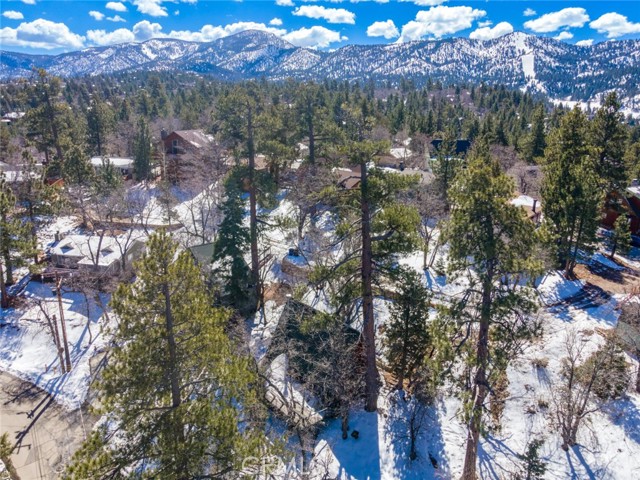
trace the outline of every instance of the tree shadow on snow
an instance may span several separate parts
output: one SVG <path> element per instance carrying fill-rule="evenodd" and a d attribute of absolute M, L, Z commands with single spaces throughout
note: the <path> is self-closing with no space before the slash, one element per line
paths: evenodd
<path fill-rule="evenodd" d="M 339 473 L 335 478 L 342 479 L 369 480 L 381 480 L 380 461 L 378 425 L 378 413 L 358 412 L 350 416 L 350 435 L 354 431 L 359 431 L 357 440 L 350 436 L 345 440 L 337 437 L 331 444 L 331 450 L 339 464 Z M 339 428 L 337 428 L 335 433 L 339 435 Z M 333 420 L 339 424 L 340 420 Z"/>
<path fill-rule="evenodd" d="M 607 415 L 613 424 L 622 428 L 628 438 L 640 445 L 640 411 L 637 405 L 628 397 L 623 398 L 609 403 L 603 410 Z"/>
<path fill-rule="evenodd" d="M 387 456 L 392 457 L 394 478 L 401 480 L 435 479 L 450 478 L 450 473 L 441 430 L 441 417 L 436 405 L 420 405 L 419 410 L 413 410 L 417 403 L 407 402 L 399 392 L 394 392 L 390 399 L 389 415 L 384 427 L 385 443 L 388 447 Z M 410 439 L 409 432 L 410 424 L 409 420 L 413 413 L 417 412 L 415 425 L 419 425 L 419 431 L 416 443 L 417 458 L 412 461 L 410 457 Z"/>
<path fill-rule="evenodd" d="M 478 448 L 478 467 L 479 477 L 483 479 L 493 479 L 498 480 L 508 478 L 519 470 L 518 457 L 519 453 L 510 448 L 503 440 L 490 436 L 481 439 Z M 497 461 L 497 456 L 501 456 L 501 460 Z"/>

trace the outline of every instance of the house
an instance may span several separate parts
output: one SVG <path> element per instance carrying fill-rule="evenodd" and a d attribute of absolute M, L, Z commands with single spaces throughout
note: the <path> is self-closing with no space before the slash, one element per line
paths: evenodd
<path fill-rule="evenodd" d="M 201 269 L 206 270 L 210 270 L 212 266 L 213 262 L 214 246 L 216 245 L 213 243 L 206 243 L 206 244 L 189 247 L 188 249 L 192 256 L 195 262 Z"/>
<path fill-rule="evenodd" d="M 362 176 L 360 167 L 359 165 L 352 168 L 340 168 L 334 169 L 334 173 L 338 175 L 337 185 L 347 190 L 350 190 L 355 188 L 359 188 Z"/>
<path fill-rule="evenodd" d="M 127 179 L 133 178 L 135 160 L 131 158 L 121 157 L 111 157 L 105 156 L 103 157 L 91 157 L 90 162 L 94 169 L 98 171 L 103 168 L 108 164 L 114 167 L 115 169 L 120 171 L 121 175 Z"/>
<path fill-rule="evenodd" d="M 622 214 L 627 216 L 631 233 L 635 236 L 640 235 L 640 181 L 634 180 L 624 193 L 616 192 L 612 192 L 607 195 L 603 211 L 602 224 L 605 228 L 612 229 L 618 216 Z"/>
<path fill-rule="evenodd" d="M 326 387 L 331 382 L 322 380 L 322 375 L 331 375 L 330 371 L 317 369 L 323 360 L 328 358 L 325 346 L 330 335 L 329 330 L 309 328 L 310 324 L 324 315 L 319 311 L 299 301 L 289 298 L 285 304 L 281 314 L 265 359 L 268 363 L 271 380 L 267 389 L 267 398 L 275 409 L 294 419 L 292 423 L 305 427 L 310 427 L 321 421 L 323 417 L 335 414 L 336 399 Z M 357 347 L 353 353 L 353 368 L 362 367 L 362 352 L 360 342 L 360 332 L 344 324 L 343 331 L 348 343 Z M 277 386 L 285 392 L 285 396 L 272 391 Z M 313 385 L 308 385 L 309 378 L 315 378 Z M 284 403 L 283 396 L 289 400 Z"/>
<path fill-rule="evenodd" d="M 51 262 L 55 267 L 91 271 L 96 271 L 100 273 L 117 274 L 121 272 L 123 258 L 125 262 L 125 269 L 131 268 L 132 262 L 141 256 L 144 250 L 144 243 L 141 235 L 133 239 L 124 235 L 117 237 L 105 235 L 69 235 L 60 239 L 51 249 Z"/>
<path fill-rule="evenodd" d="M 526 195 L 521 195 L 514 199 L 510 201 L 511 204 L 521 207 L 525 212 L 526 216 L 536 225 L 540 225 L 542 218 L 542 206 L 540 202 L 536 199 Z"/>
<path fill-rule="evenodd" d="M 167 134 L 163 130 L 162 139 L 164 146 L 164 150 L 166 154 L 175 155 L 180 155 L 189 152 L 194 153 L 213 145 L 214 139 L 212 135 L 205 134 L 202 130 L 179 130 Z"/>

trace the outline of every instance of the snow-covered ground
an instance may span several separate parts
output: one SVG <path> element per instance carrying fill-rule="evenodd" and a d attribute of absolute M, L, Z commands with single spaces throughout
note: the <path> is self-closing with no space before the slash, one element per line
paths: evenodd
<path fill-rule="evenodd" d="M 514 359 L 508 370 L 508 395 L 499 431 L 489 434 L 481 440 L 478 464 L 481 478 L 494 479 L 508 478 L 522 467 L 518 457 L 533 438 L 544 440 L 540 453 L 548 468 L 545 479 L 586 478 L 632 480 L 640 477 L 640 396 L 630 391 L 622 399 L 608 402 L 586 421 L 578 437 L 579 445 L 567 452 L 560 448 L 560 436 L 552 425 L 551 398 L 554 383 L 558 383 L 562 360 L 566 355 L 566 338 L 574 332 L 582 339 L 585 356 L 596 349 L 604 340 L 600 333 L 615 326 L 618 314 L 617 305 L 624 297 L 614 295 L 594 304 L 589 302 L 572 304 L 571 300 L 580 294 L 585 285 L 581 280 L 566 280 L 561 272 L 550 271 L 536 281 L 542 307 L 539 314 L 543 324 L 543 336 L 527 346 L 521 357 Z M 350 431 L 358 430 L 358 438 L 343 440 L 340 419 L 331 420 L 320 430 L 311 467 L 311 478 L 370 479 L 446 479 L 459 477 L 463 466 L 466 429 L 461 420 L 461 401 L 446 386 L 434 403 L 426 408 L 424 427 L 417 443 L 418 458 L 410 462 L 407 417 L 410 404 L 386 388 L 380 397 L 378 412 L 368 413 L 357 407 L 350 416 Z M 423 255 L 420 251 L 399 259 L 400 263 L 422 273 L 425 284 L 435 293 L 434 301 L 444 301 L 463 292 L 466 286 L 465 278 L 451 279 L 442 274 L 442 266 L 446 261 L 447 247 L 440 247 L 433 262 L 434 268 L 422 271 Z M 252 332 L 252 353 L 259 358 L 264 356 L 282 309 L 273 302 L 267 302 L 266 325 L 255 323 Z M 309 290 L 302 301 L 324 311 L 331 311 L 331 306 L 323 291 Z M 284 256 L 290 233 L 273 230 L 268 235 L 270 245 Z M 388 301 L 375 299 L 376 327 L 382 326 L 389 318 Z M 615 270 L 622 268 L 599 252 L 584 261 Z M 271 215 L 288 215 L 293 207 L 285 199 Z M 638 368 L 636 358 L 626 357 L 633 373 Z M 535 366 L 541 358 L 548 363 L 546 369 Z M 439 235 L 435 232 L 429 256 Z M 523 204 L 531 203 L 529 198 L 520 198 Z M 273 282 L 283 278 L 273 275 Z"/>
<path fill-rule="evenodd" d="M 606 403 L 601 411 L 592 414 L 578 436 L 579 445 L 566 452 L 562 450 L 560 437 L 550 425 L 552 419 L 550 406 L 553 386 L 558 382 L 562 359 L 566 356 L 566 338 L 576 331 L 585 347 L 584 356 L 593 351 L 605 341 L 596 329 L 610 329 L 616 324 L 618 313 L 615 307 L 620 297 L 613 297 L 608 303 L 585 309 L 564 305 L 542 310 L 544 335 L 529 346 L 521 357 L 516 359 L 508 369 L 509 391 L 499 432 L 490 434 L 481 440 L 478 465 L 481 478 L 492 479 L 508 478 L 522 467 L 516 455 L 524 453 L 527 443 L 537 437 L 544 441 L 540 454 L 548 468 L 545 479 L 610 479 L 631 480 L 640 478 L 640 395 L 630 392 L 623 399 Z M 408 404 L 394 393 L 380 398 L 378 413 L 368 413 L 358 409 L 353 411 L 350 422 L 351 428 L 359 432 L 359 438 L 342 440 L 340 421 L 331 420 L 320 434 L 315 450 L 314 473 L 319 479 L 326 472 L 341 479 L 442 479 L 459 477 L 463 465 L 466 430 L 460 419 L 461 402 L 445 391 L 427 411 L 423 432 L 418 441 L 418 458 L 411 463 L 409 456 L 406 415 Z M 547 298 L 556 301 L 569 298 L 580 290 L 579 282 L 566 281 L 555 271 L 545 277 L 540 288 Z M 548 366 L 542 369 L 533 365 L 540 359 L 548 360 Z M 628 356 L 628 361 L 634 372 L 638 362 Z"/>
<path fill-rule="evenodd" d="M 106 323 L 100 303 L 90 298 L 88 303 L 81 293 L 66 291 L 63 287 L 62 304 L 72 365 L 71 373 L 62 374 L 52 337 L 46 321 L 45 313 L 60 318 L 58 301 L 56 296 L 52 291 L 53 284 L 31 281 L 24 291 L 25 304 L 19 309 L 0 310 L 0 369 L 33 383 L 53 395 L 58 403 L 72 410 L 79 407 L 86 397 L 91 377 L 89 361 L 94 354 L 103 348 L 108 340 L 102 333 Z M 101 295 L 102 304 L 106 305 L 109 299 L 107 295 Z M 89 329 L 93 337 L 93 342 L 89 343 L 90 336 Z"/>

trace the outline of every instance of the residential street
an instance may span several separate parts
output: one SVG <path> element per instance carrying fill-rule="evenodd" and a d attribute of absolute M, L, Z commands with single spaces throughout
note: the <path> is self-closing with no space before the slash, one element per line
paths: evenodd
<path fill-rule="evenodd" d="M 72 453 L 84 438 L 83 424 L 89 431 L 91 423 L 85 412 L 78 410 L 70 412 L 59 406 L 50 395 L 31 384 L 6 373 L 0 371 L 0 435 L 8 431 L 10 441 L 17 445 L 12 458 L 15 467 L 22 480 L 56 479 Z"/>

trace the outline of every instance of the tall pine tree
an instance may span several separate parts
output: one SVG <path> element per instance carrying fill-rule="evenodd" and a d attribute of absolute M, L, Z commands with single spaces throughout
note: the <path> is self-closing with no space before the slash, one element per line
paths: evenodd
<path fill-rule="evenodd" d="M 250 455 L 256 456 L 265 451 L 266 441 L 263 431 L 253 428 L 252 415 L 257 402 L 252 387 L 255 381 L 247 359 L 238 356 L 225 332 L 228 315 L 226 311 L 212 307 L 199 271 L 188 251 L 177 252 L 177 246 L 165 232 L 149 237 L 147 252 L 135 266 L 137 278 L 133 284 L 121 284 L 112 299 L 112 307 L 119 320 L 109 361 L 98 387 L 102 411 L 108 420 L 96 429 L 77 454 L 67 473 L 69 479 L 104 478 L 160 478 L 171 480 L 232 477 L 240 470 L 243 458 Z"/>
<path fill-rule="evenodd" d="M 587 119 L 580 109 L 577 107 L 562 117 L 559 127 L 550 134 L 543 167 L 544 177 L 541 189 L 542 199 L 545 216 L 545 224 L 555 244 L 559 266 L 565 269 L 567 275 L 572 276 L 579 250 L 588 251 L 592 250 L 598 226 L 602 196 L 596 168 L 587 139 L 588 126 Z"/>
<path fill-rule="evenodd" d="M 533 224 L 520 208 L 509 203 L 514 194 L 513 182 L 501 171 L 497 162 L 485 155 L 479 155 L 469 163 L 468 168 L 460 173 L 449 192 L 452 204 L 450 221 L 444 233 L 449 244 L 449 272 L 454 276 L 466 275 L 469 283 L 468 293 L 459 301 L 454 303 L 448 313 L 460 332 L 461 343 L 457 346 L 459 355 L 466 360 L 465 376 L 460 383 L 471 387 L 463 392 L 465 419 L 468 425 L 463 480 L 475 480 L 479 438 L 482 429 L 486 403 L 500 374 L 505 371 L 509 361 L 517 352 L 519 342 L 531 334 L 527 316 L 536 306 L 526 288 L 521 286 L 520 277 L 540 270 L 535 255 L 536 237 Z"/>

